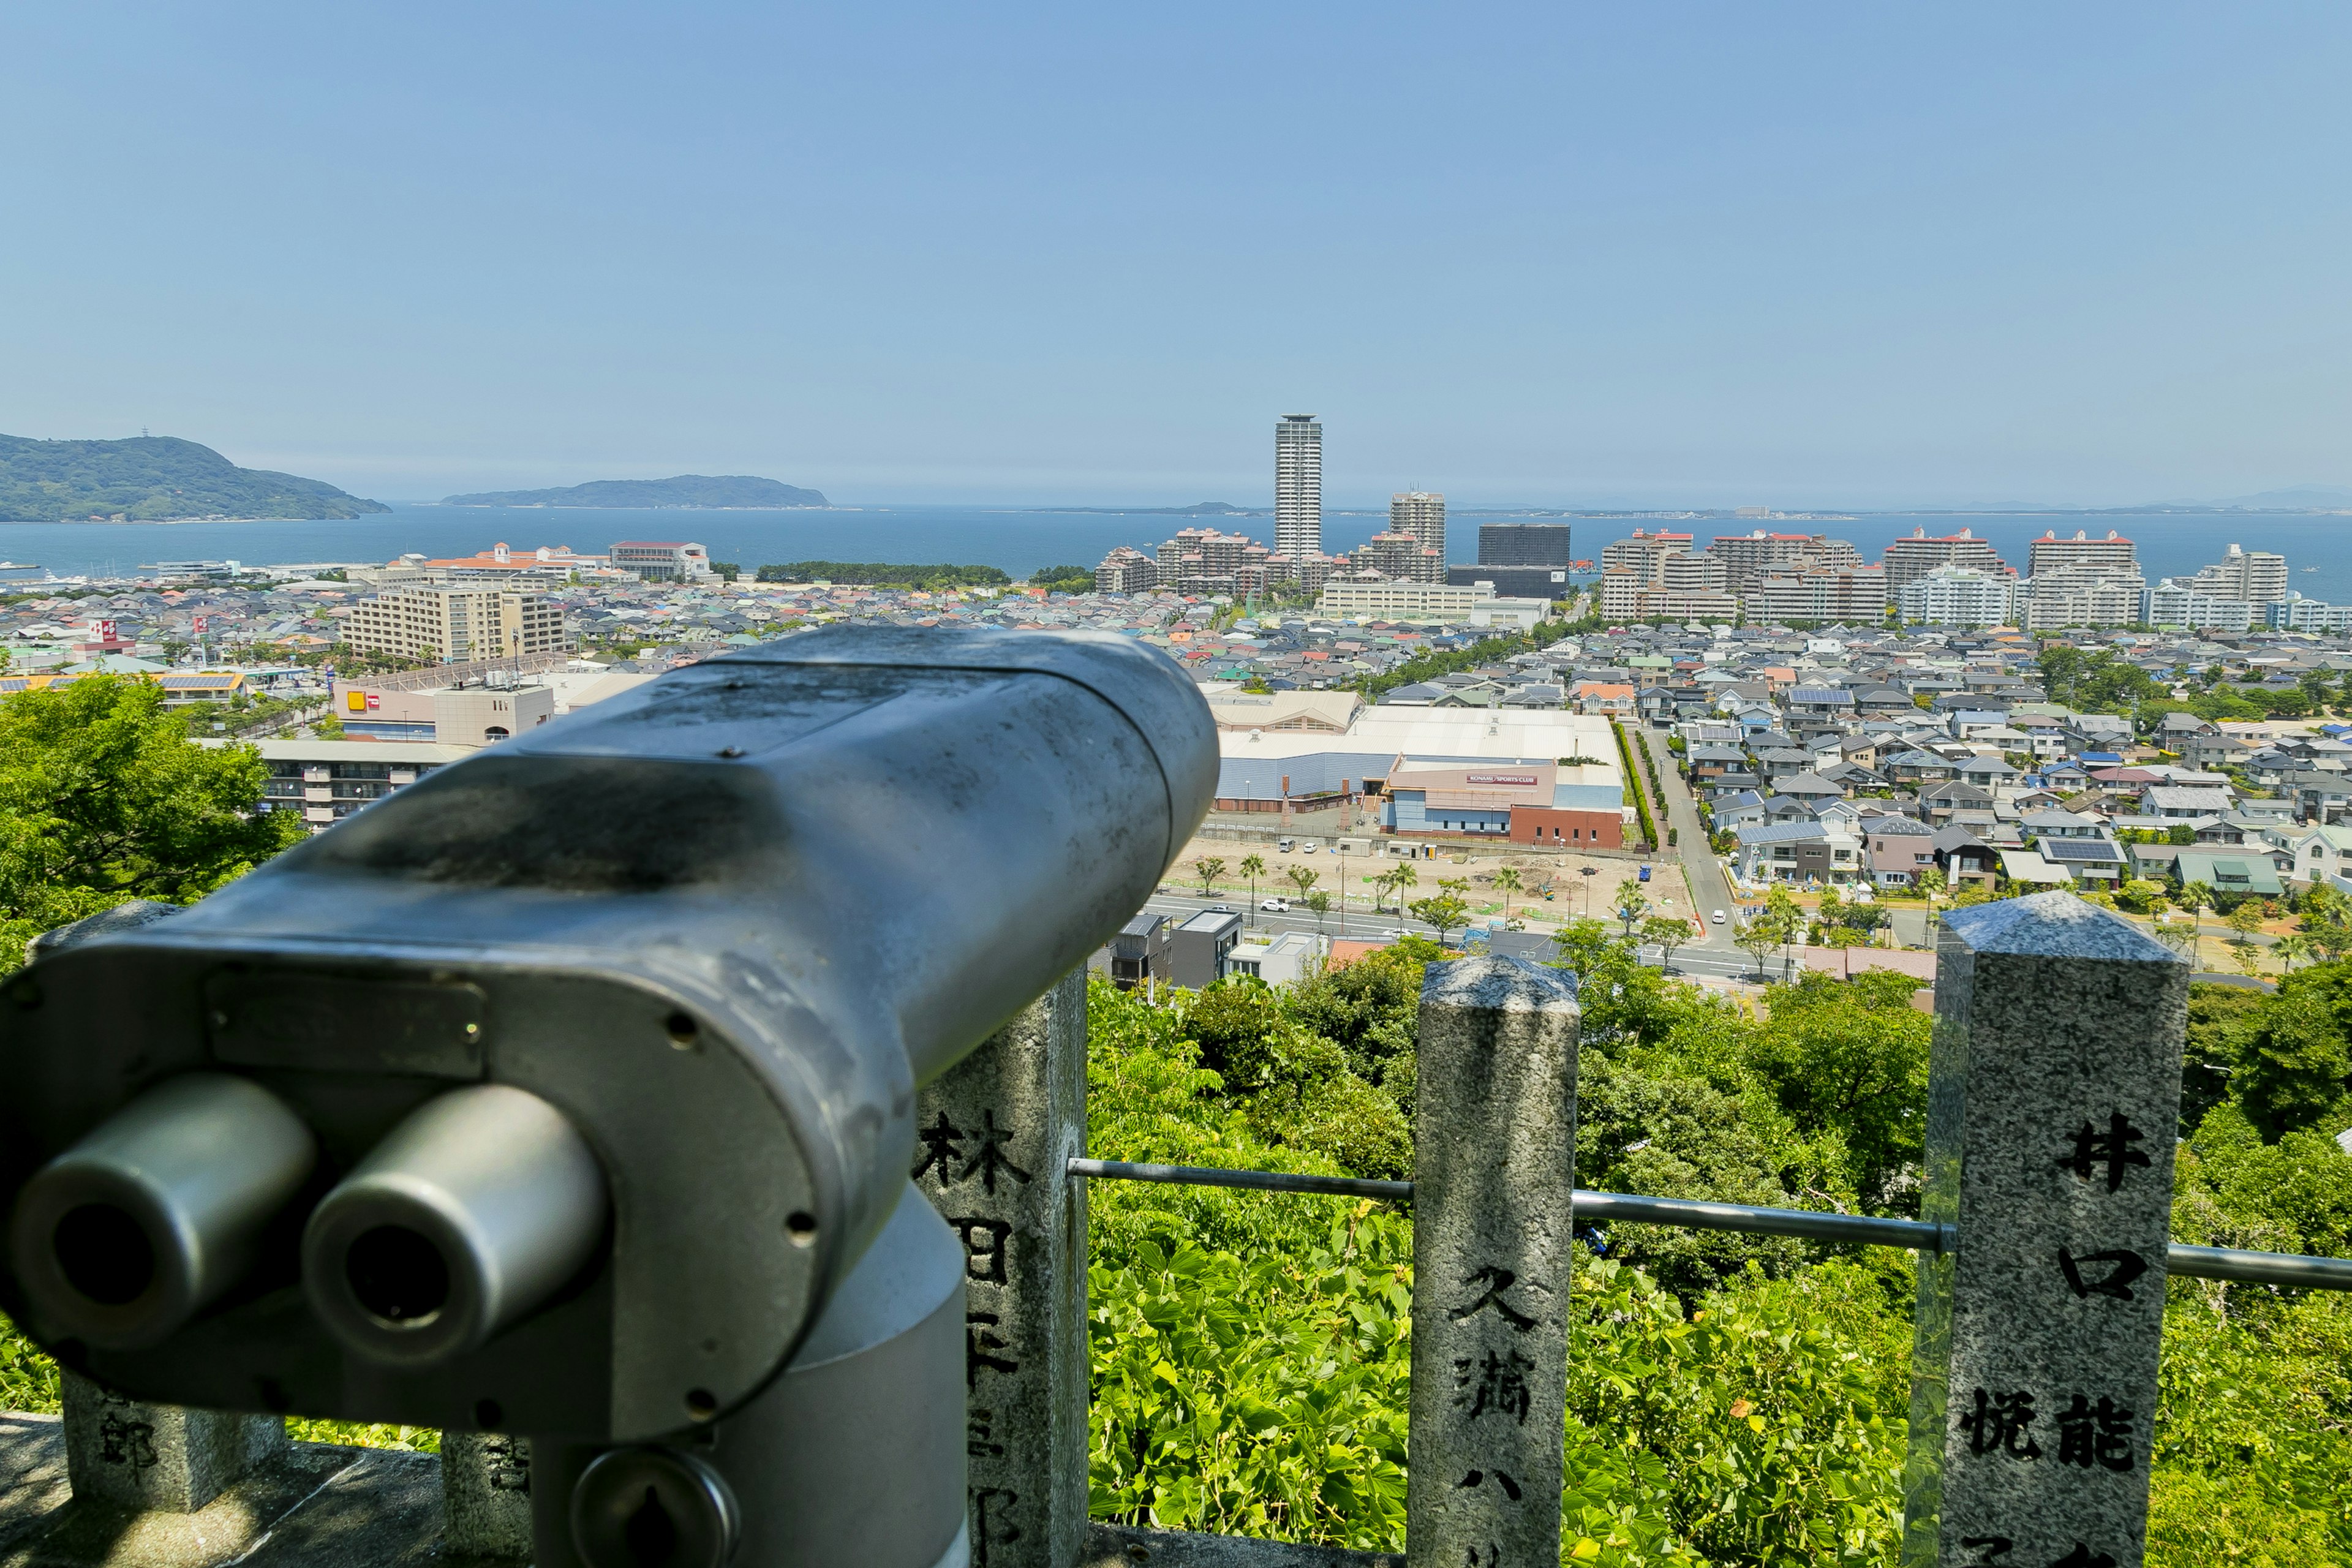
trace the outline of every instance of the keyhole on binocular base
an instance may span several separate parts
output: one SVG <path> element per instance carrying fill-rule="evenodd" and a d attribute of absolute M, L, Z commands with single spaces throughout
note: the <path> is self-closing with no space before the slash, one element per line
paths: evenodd
<path fill-rule="evenodd" d="M 644 1568 L 662 1568 L 670 1562 L 679 1544 L 679 1531 L 654 1485 L 646 1486 L 642 1500 L 623 1527 L 623 1541 L 634 1563 Z"/>

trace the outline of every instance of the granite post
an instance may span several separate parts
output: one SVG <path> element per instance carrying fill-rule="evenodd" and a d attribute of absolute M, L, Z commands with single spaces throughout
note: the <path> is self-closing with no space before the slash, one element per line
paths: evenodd
<path fill-rule="evenodd" d="M 1922 1217 L 1957 1226 L 1954 1247 L 1921 1256 L 1903 1561 L 1906 1568 L 2137 1568 L 2142 1562 L 2163 1308 L 2189 967 L 2125 920 L 2055 891 L 1957 910 L 1945 917 L 1939 947 Z"/>
<path fill-rule="evenodd" d="M 1071 1568 L 1080 1553 L 1087 1521 L 1087 1436 L 1089 1366 L 1086 1316 L 1087 1247 L 1084 1184 L 1067 1173 L 1067 1161 L 1086 1152 L 1087 979 L 1082 970 L 1065 977 L 955 1068 L 919 1092 L 915 1178 L 966 1248 L 967 1453 L 972 1568 Z"/>
<path fill-rule="evenodd" d="M 1407 1560 L 1412 1568 L 1529 1568 L 1559 1563 L 1567 1345 L 1572 1255 L 1578 1007 L 1572 987 L 1561 973 L 1507 956 L 1430 965 L 1419 1009 L 1413 1231 L 1415 1262 L 1407 1503 Z"/>
<path fill-rule="evenodd" d="M 200 1510 L 257 1466 L 285 1451 L 284 1418 L 153 1405 L 133 1400 L 68 1372 L 63 1376 L 62 1417 L 68 1473 L 74 1497 L 149 1512 L 191 1513 Z"/>
<path fill-rule="evenodd" d="M 440 1471 L 445 1511 L 445 1543 L 448 1553 L 464 1557 L 528 1561 L 532 1554 L 531 1467 L 529 1439 L 516 1435 L 446 1430 L 440 1447 Z"/>

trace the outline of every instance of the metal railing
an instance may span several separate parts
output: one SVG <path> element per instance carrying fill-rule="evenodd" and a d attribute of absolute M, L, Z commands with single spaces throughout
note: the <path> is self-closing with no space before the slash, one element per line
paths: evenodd
<path fill-rule="evenodd" d="M 1885 1246 L 1945 1254 L 1956 1247 L 1956 1226 L 1933 1222 L 1666 1198 L 1576 1189 L 1571 1199 L 1575 1218 L 1802 1237 L 1843 1244 Z M 1068 1173 L 1094 1178 L 1410 1202 L 1414 1191 L 1411 1182 L 1120 1162 L 1077 1157 L 1067 1161 Z M 2168 1247 L 2167 1268 L 2173 1275 L 2305 1289 L 2352 1290 L 2352 1259 L 2192 1246 L 2175 1242 Z"/>

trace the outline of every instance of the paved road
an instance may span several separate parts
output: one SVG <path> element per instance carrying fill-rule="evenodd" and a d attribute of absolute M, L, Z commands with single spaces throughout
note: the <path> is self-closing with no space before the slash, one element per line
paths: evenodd
<path fill-rule="evenodd" d="M 1694 798 L 1665 745 L 1671 732 L 1654 728 L 1647 731 L 1667 808 L 1669 825 L 1678 835 L 1676 848 L 1696 910 L 1702 919 L 1718 908 L 1727 913 L 1725 926 L 1710 925 L 1703 945 L 1707 950 L 1737 954 L 1730 942 L 1729 921 L 1736 906 L 1728 879 L 1720 862 L 1711 853 Z"/>

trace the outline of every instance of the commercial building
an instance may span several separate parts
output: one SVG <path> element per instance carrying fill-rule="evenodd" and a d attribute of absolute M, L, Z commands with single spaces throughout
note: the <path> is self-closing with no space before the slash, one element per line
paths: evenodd
<path fill-rule="evenodd" d="M 1533 625 L 1549 613 L 1549 600 L 1505 600 L 1479 587 L 1404 581 L 1337 580 L 1325 584 L 1318 599 L 1317 613 L 1325 617 L 1451 621 L 1488 624 L 1498 621 Z"/>
<path fill-rule="evenodd" d="M 401 658 L 453 663 L 562 653 L 567 645 L 562 610 L 537 593 L 495 584 L 477 586 L 400 586 L 352 605 L 345 638 L 356 648 Z"/>
<path fill-rule="evenodd" d="M 2288 564 L 2283 554 L 2264 552 L 2246 552 L 2236 542 L 2228 545 L 2223 560 L 2200 571 L 2185 584 L 2195 591 L 2217 599 L 2242 601 L 2259 606 L 2283 600 L 2288 595 Z"/>
<path fill-rule="evenodd" d="M 713 574 L 707 549 L 697 542 L 634 541 L 618 542 L 611 547 L 610 564 L 649 581 L 675 581 L 709 579 Z"/>
<path fill-rule="evenodd" d="M 1903 585 L 1895 599 L 1900 616 L 1909 623 L 1976 627 L 2009 625 L 2013 611 L 2013 583 L 2006 574 L 1949 564 L 1937 567 Z"/>
<path fill-rule="evenodd" d="M 1435 582 L 1443 580 L 1447 549 L 1445 502 L 1444 495 L 1426 492 L 1408 492 L 1391 496 L 1390 533 L 1412 535 L 1429 554 L 1425 575 L 1416 580 Z"/>
<path fill-rule="evenodd" d="M 299 813 L 310 833 L 320 832 L 349 815 L 441 767 L 473 754 L 471 748 L 452 745 L 355 741 L 267 739 L 253 742 L 268 768 L 261 810 Z"/>
<path fill-rule="evenodd" d="M 1888 594 L 1898 595 L 1905 585 L 1937 567 L 1948 564 L 1970 568 L 1994 575 L 2009 574 L 2009 568 L 1988 542 L 1974 535 L 1971 529 L 1964 529 L 1952 535 L 1928 536 L 1921 526 L 1911 536 L 1892 541 L 1882 554 L 1882 561 Z"/>
<path fill-rule="evenodd" d="M 1615 769 L 1605 765 L 1559 763 L 1549 758 L 1464 763 L 1452 759 L 1419 759 L 1400 754 L 1388 769 L 1382 795 L 1381 826 L 1401 837 L 1456 835 L 1503 839 L 1519 843 L 1608 847 L 1623 847 L 1625 820 L 1630 815 Z"/>
<path fill-rule="evenodd" d="M 1480 522 L 1478 532 L 1477 565 L 1566 568 L 1572 564 L 1571 529 L 1568 523 Z"/>
<path fill-rule="evenodd" d="M 2034 576 L 2067 568 L 2085 568 L 2111 578 L 2138 575 L 2135 543 L 2111 530 L 2101 539 L 2093 539 L 2084 531 L 2078 529 L 2071 539 L 2062 539 L 2050 530 L 2029 545 L 2029 574 Z"/>
<path fill-rule="evenodd" d="M 1322 430 L 1314 415 L 1283 415 L 1276 429 L 1276 552 L 1302 563 L 1324 554 L 1320 488 L 1322 463 Z"/>
<path fill-rule="evenodd" d="M 1449 584 L 1465 587 L 1484 584 L 1501 596 L 1558 600 L 1572 596 L 1569 569 L 1565 566 L 1481 564 L 1447 566 L 1444 580 Z"/>

